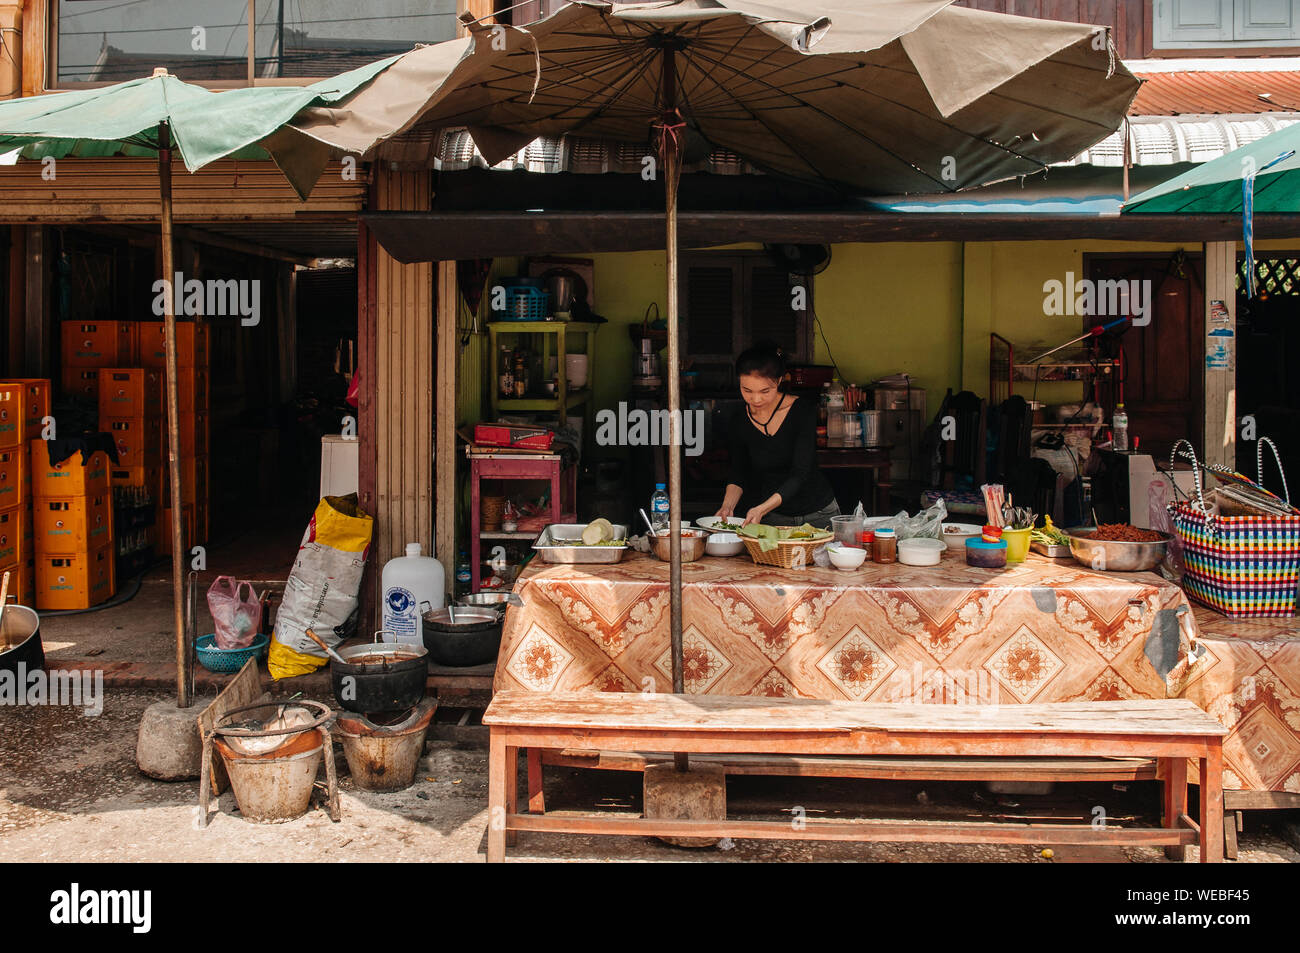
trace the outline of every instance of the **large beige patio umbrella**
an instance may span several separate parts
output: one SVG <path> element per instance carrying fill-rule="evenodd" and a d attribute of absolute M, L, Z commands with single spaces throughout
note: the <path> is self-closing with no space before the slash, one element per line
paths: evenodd
<path fill-rule="evenodd" d="M 498 162 L 535 137 L 569 133 L 647 143 L 666 185 L 667 245 L 668 394 L 676 444 L 680 446 L 676 199 L 682 147 L 689 137 L 737 153 L 767 172 L 877 194 L 948 191 L 1041 171 L 1050 163 L 1072 157 L 1118 128 L 1139 83 L 1116 59 L 1106 29 L 949 7 L 950 0 L 680 0 L 634 5 L 580 0 L 523 29 L 468 22 L 471 36 L 407 53 L 334 108 L 307 109 L 265 143 L 287 174 L 305 192 L 323 162 L 322 149 L 383 158 L 386 143 L 436 142 L 438 129 L 466 125 L 488 162 Z M 683 691 L 681 655 L 681 564 L 675 548 L 671 565 L 671 624 L 674 692 Z M 669 454 L 671 532 L 680 529 L 680 451 Z"/>

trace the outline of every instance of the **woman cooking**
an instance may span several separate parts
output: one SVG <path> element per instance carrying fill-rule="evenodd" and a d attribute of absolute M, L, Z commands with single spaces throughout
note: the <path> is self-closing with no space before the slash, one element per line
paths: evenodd
<path fill-rule="evenodd" d="M 831 518 L 840 513 L 832 488 L 816 462 L 817 407 L 812 400 L 783 393 L 779 387 L 786 375 L 784 357 L 778 348 L 758 345 L 743 352 L 737 360 L 736 370 L 744 406 L 730 425 L 730 478 L 717 517 L 731 521 L 743 496 L 758 503 L 746 511 L 743 524 L 760 523 L 783 526 L 798 526 L 806 522 L 823 529 L 829 527 Z"/>

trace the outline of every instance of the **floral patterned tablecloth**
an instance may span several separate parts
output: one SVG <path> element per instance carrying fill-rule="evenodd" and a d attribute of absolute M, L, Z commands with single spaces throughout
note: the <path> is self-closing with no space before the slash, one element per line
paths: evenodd
<path fill-rule="evenodd" d="M 1106 575 L 1033 554 L 1027 562 L 999 571 L 976 569 L 946 554 L 940 567 L 869 564 L 851 573 L 813 567 L 794 571 L 754 565 L 748 558 L 706 558 L 683 566 L 685 688 L 688 692 L 884 701 L 1007 703 L 1169 697 L 1166 677 L 1186 655 L 1192 614 L 1181 589 L 1153 574 Z M 531 563 L 515 585 L 526 606 L 508 610 L 495 677 L 495 688 L 541 691 L 671 691 L 667 563 L 631 552 L 621 563 L 601 567 Z"/>
<path fill-rule="evenodd" d="M 1230 730 L 1224 743 L 1224 786 L 1228 789 L 1286 791 L 1300 796 L 1300 619 L 1260 619 L 1234 620 L 1202 606 L 1194 607 L 1199 632 L 1197 650 L 1171 673 L 1171 687 L 1176 696 L 1193 700 Z"/>

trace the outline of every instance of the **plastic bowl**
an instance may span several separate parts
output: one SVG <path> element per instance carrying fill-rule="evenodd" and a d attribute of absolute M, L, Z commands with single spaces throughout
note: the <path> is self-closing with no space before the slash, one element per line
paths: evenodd
<path fill-rule="evenodd" d="M 850 571 L 858 568 L 865 562 L 867 553 L 864 548 L 848 546 L 841 544 L 827 546 L 827 554 L 833 566 L 838 569 L 845 571 Z"/>
<path fill-rule="evenodd" d="M 998 569 L 1005 567 L 1007 560 L 1007 543 L 1001 539 L 995 542 L 988 542 L 980 538 L 972 538 L 965 543 L 967 565 L 979 568 Z"/>
<path fill-rule="evenodd" d="M 198 636 L 195 642 L 196 658 L 207 670 L 215 672 L 235 672 L 242 668 L 247 660 L 254 657 L 262 658 L 268 649 L 270 640 L 266 634 L 258 634 L 248 647 L 236 649 L 223 649 L 216 646 L 215 633 Z"/>
<path fill-rule="evenodd" d="M 942 538 L 948 549 L 958 553 L 964 552 L 966 539 L 981 537 L 982 530 L 981 526 L 967 523 L 944 523 L 941 528 L 942 532 Z"/>
<path fill-rule="evenodd" d="M 925 538 L 912 538 L 899 541 L 897 545 L 897 555 L 899 563 L 912 566 L 927 566 L 938 565 L 943 554 L 948 548 L 945 542 L 937 539 Z"/>
<path fill-rule="evenodd" d="M 729 532 L 715 532 L 709 536 L 705 544 L 706 555 L 727 557 L 737 555 L 745 550 L 743 542 L 738 534 Z"/>

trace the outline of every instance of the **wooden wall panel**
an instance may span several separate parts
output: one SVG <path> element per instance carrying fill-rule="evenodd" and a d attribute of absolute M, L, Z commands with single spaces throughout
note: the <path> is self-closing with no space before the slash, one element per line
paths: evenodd
<path fill-rule="evenodd" d="M 372 563 L 378 570 L 391 557 L 401 554 L 407 542 L 420 542 L 428 553 L 434 542 L 434 381 L 435 349 L 433 331 L 433 266 L 428 263 L 402 265 L 377 246 L 374 257 L 375 295 L 375 377 L 367 385 L 374 397 L 375 470 L 374 511 L 376 521 Z M 430 186 L 427 172 L 397 172 L 377 170 L 376 191 L 377 207 L 382 210 L 420 211 L 430 208 Z"/>
<path fill-rule="evenodd" d="M 57 160 L 52 181 L 42 178 L 43 163 L 26 161 L 12 167 L 0 168 L 0 223 L 33 223 L 157 222 L 160 208 L 157 160 L 116 157 L 104 159 L 65 158 Z M 289 219 L 306 214 L 318 217 L 350 218 L 361 210 L 367 187 L 363 177 L 345 181 L 339 163 L 329 165 L 306 203 L 299 199 L 272 161 L 221 160 L 191 175 L 177 159 L 173 164 L 174 213 L 177 223 Z"/>
<path fill-rule="evenodd" d="M 22 95 L 27 96 L 43 93 L 46 89 L 46 68 L 47 56 L 46 41 L 50 0 L 26 0 L 23 10 L 22 63 Z"/>

